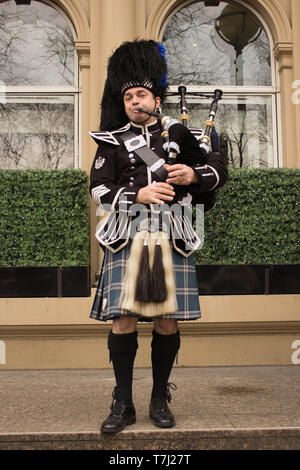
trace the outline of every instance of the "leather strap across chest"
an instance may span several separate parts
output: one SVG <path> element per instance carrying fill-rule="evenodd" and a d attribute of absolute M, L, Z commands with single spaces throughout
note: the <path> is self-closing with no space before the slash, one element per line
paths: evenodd
<path fill-rule="evenodd" d="M 168 173 L 163 166 L 165 164 L 165 160 L 161 158 L 145 144 L 143 142 L 144 138 L 141 134 L 140 136 L 135 134 L 131 131 L 127 131 L 119 136 L 123 140 L 128 151 L 136 153 L 144 162 L 150 169 L 151 172 L 155 174 L 160 181 L 164 181 L 167 179 Z"/>

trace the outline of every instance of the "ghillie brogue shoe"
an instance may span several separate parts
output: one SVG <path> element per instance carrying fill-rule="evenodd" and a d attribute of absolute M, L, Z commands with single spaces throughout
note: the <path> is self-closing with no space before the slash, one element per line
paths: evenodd
<path fill-rule="evenodd" d="M 136 420 L 136 415 L 135 408 L 132 402 L 129 402 L 123 399 L 120 393 L 119 394 L 116 386 L 112 394 L 113 398 L 113 401 L 111 405 L 111 412 L 110 414 L 101 425 L 100 431 L 104 433 L 116 433 L 122 431 L 128 425 L 135 424 Z"/>
<path fill-rule="evenodd" d="M 171 400 L 170 388 L 174 390 L 178 389 L 174 383 L 168 383 L 165 389 L 159 392 L 153 393 L 151 399 L 149 407 L 149 416 L 153 423 L 158 427 L 165 428 L 169 428 L 174 427 L 176 423 L 175 418 L 169 408 L 168 404 Z"/>

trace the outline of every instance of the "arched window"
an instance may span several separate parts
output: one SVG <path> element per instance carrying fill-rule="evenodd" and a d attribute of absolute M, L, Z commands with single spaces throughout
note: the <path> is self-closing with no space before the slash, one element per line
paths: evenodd
<path fill-rule="evenodd" d="M 274 78 L 270 39 L 262 22 L 250 9 L 245 7 L 245 2 L 209 0 L 202 0 L 180 6 L 166 22 L 162 31 L 162 40 L 166 47 L 168 60 L 170 88 L 174 91 L 180 83 L 184 83 L 189 91 L 213 92 L 217 87 L 223 89 L 223 98 L 219 105 L 218 114 L 216 118 L 216 127 L 221 139 L 221 147 L 231 167 L 271 167 L 278 166 L 279 162 L 277 147 L 276 118 L 276 105 L 277 99 Z M 196 97 L 188 97 L 191 127 L 203 127 L 203 122 L 207 119 L 210 104 L 209 99 L 202 100 Z M 174 98 L 169 98 L 166 105 L 169 114 L 180 112 Z"/>
<path fill-rule="evenodd" d="M 2 90 L 0 97 L 0 169 L 59 168 L 72 168 L 78 166 L 78 133 L 76 120 L 78 105 L 78 77 L 72 27 L 64 14 L 52 6 L 54 2 L 30 0 L 24 1 L 7 0 L 0 3 L 0 83 Z"/>

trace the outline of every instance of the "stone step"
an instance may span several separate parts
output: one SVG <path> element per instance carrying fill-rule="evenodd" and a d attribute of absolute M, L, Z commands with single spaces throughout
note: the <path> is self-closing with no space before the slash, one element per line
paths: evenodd
<path fill-rule="evenodd" d="M 116 458 L 120 461 L 122 456 L 126 455 L 127 451 L 151 451 L 153 461 L 163 464 L 163 453 L 158 454 L 159 451 L 174 451 L 170 454 L 177 455 L 177 463 L 179 463 L 179 456 L 182 455 L 182 463 L 190 463 L 189 458 L 189 451 L 208 450 L 300 450 L 300 428 L 279 428 L 241 429 L 202 429 L 194 430 L 186 429 L 170 431 L 166 430 L 144 430 L 130 431 L 126 430 L 121 433 L 109 436 L 103 436 L 100 432 L 46 433 L 16 433 L 0 435 L 0 450 L 106 450 L 117 451 L 118 457 L 115 452 L 105 454 L 108 459 Z M 137 455 L 132 452 L 132 456 Z"/>
<path fill-rule="evenodd" d="M 171 429 L 158 429 L 148 419 L 148 407 L 152 384 L 150 368 L 137 368 L 134 372 L 133 394 L 137 415 L 137 422 L 120 433 L 107 436 L 99 432 L 100 425 L 109 412 L 112 391 L 115 384 L 112 369 L 97 369 L 0 371 L 0 395 L 2 399 L 0 419 L 0 450 L 13 450 L 33 449 L 38 450 L 56 449 L 130 451 L 148 450 L 152 452 L 160 450 L 184 451 L 205 449 L 210 450 L 252 450 L 275 449 L 300 450 L 300 417 L 299 400 L 300 374 L 297 366 L 260 366 L 256 367 L 221 367 L 173 368 L 170 380 L 178 386 L 172 394 L 171 408 L 176 418 L 176 426 Z"/>

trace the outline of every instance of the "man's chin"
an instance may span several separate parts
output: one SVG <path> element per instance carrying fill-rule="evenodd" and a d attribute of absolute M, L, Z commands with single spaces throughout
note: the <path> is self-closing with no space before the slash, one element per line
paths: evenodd
<path fill-rule="evenodd" d="M 131 117 L 131 121 L 136 124 L 140 124 L 140 125 L 144 124 L 148 124 L 151 120 L 151 116 L 148 115 L 144 113 L 133 113 Z"/>

